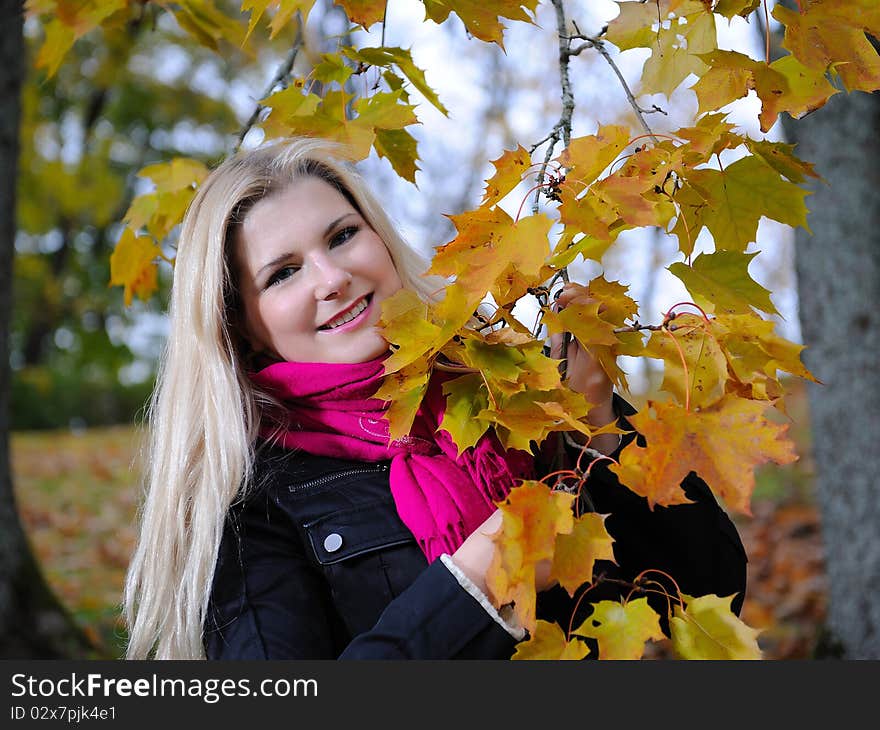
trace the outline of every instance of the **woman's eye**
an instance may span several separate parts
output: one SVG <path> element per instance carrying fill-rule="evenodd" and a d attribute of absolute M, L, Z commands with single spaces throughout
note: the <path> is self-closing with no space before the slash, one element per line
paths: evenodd
<path fill-rule="evenodd" d="M 330 248 L 334 248 L 349 241 L 359 230 L 357 226 L 350 226 L 342 229 L 332 236 L 330 240 Z"/>
<path fill-rule="evenodd" d="M 287 279 L 295 273 L 299 268 L 295 266 L 289 265 L 281 268 L 274 273 L 267 281 L 267 287 L 270 287 Z"/>

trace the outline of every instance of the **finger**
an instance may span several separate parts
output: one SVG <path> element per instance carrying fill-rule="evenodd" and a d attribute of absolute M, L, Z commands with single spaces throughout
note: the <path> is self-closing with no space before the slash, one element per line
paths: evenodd
<path fill-rule="evenodd" d="M 564 337 L 561 333 L 557 333 L 550 336 L 550 357 L 553 359 L 561 359 L 562 355 L 562 349 Z"/>
<path fill-rule="evenodd" d="M 582 294 L 587 291 L 582 285 L 572 282 L 567 282 L 556 292 L 555 299 L 557 307 L 563 307 L 580 294 Z"/>

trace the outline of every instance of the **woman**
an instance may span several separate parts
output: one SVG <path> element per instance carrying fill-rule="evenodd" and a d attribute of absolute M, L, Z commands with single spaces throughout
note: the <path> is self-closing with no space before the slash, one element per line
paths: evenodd
<path fill-rule="evenodd" d="M 376 327 L 383 302 L 404 286 L 431 301 L 445 282 L 420 276 L 427 265 L 402 241 L 379 204 L 335 147 L 315 139 L 280 140 L 226 160 L 204 181 L 184 220 L 176 259 L 170 311 L 171 327 L 151 407 L 146 496 L 138 544 L 128 574 L 125 599 L 130 658 L 509 658 L 524 634 L 505 609 L 497 611 L 487 596 L 486 577 L 501 516 L 495 505 L 519 479 L 546 471 L 539 457 L 516 451 L 505 452 L 490 433 L 460 456 L 445 431 L 436 431 L 443 411 L 443 373 L 436 372 L 410 435 L 389 445 L 380 402 L 370 397 L 380 382 L 388 346 Z M 607 514 L 618 562 L 607 570 L 626 581 L 648 566 L 668 571 L 692 594 L 737 594 L 737 609 L 745 588 L 745 556 L 735 530 L 702 482 L 692 478 L 685 488 L 696 504 L 649 511 L 644 500 L 619 485 L 609 470 L 596 466 L 588 484 L 593 508 Z M 629 407 L 611 393 L 611 384 L 590 356 L 574 342 L 568 349 L 568 383 L 597 405 L 587 419 L 598 427 L 611 421 Z M 539 618 L 570 614 L 571 604 L 545 574 L 538 577 Z M 590 444 L 604 454 L 621 447 L 618 436 L 603 435 Z M 570 285 L 558 301 L 562 307 L 583 293 Z M 572 458 L 580 447 L 569 438 Z"/>

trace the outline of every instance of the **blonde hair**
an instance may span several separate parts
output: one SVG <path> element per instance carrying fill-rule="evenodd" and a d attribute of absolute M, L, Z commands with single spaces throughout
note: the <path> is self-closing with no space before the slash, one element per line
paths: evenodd
<path fill-rule="evenodd" d="M 203 628 L 225 516 L 231 503 L 245 491 L 252 476 L 255 444 L 262 410 L 272 399 L 254 388 L 243 367 L 246 346 L 236 326 L 237 312 L 231 245 L 238 225 L 255 202 L 306 176 L 322 178 L 344 194 L 385 243 L 404 285 L 431 302 L 445 281 L 423 275 L 428 262 L 406 244 L 341 147 L 317 138 L 276 139 L 254 150 L 239 152 L 219 165 L 201 185 L 184 218 L 176 256 L 170 306 L 170 328 L 148 412 L 148 433 L 144 466 L 145 496 L 139 516 L 139 536 L 126 578 L 123 610 L 129 633 L 127 659 L 204 659 Z"/>

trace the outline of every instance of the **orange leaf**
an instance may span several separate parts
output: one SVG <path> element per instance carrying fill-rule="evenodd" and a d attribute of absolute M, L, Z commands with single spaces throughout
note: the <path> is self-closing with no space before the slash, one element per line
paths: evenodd
<path fill-rule="evenodd" d="M 773 16 L 785 26 L 783 45 L 805 66 L 823 72 L 832 68 L 840 77 L 848 90 L 876 91 L 880 85 L 880 57 L 866 35 L 880 36 L 880 9 L 875 0 L 851 0 L 845 3 L 832 2 L 828 0 L 812 0 L 802 13 L 788 9 L 778 4 L 773 8 Z"/>
<path fill-rule="evenodd" d="M 570 533 L 557 535 L 551 574 L 572 597 L 579 587 L 592 581 L 595 560 L 608 560 L 616 563 L 613 550 L 614 539 L 609 535 L 604 525 L 606 515 L 588 513 L 577 518 Z"/>
<path fill-rule="evenodd" d="M 539 0 L 520 0 L 513 2 L 506 0 L 423 0 L 427 17 L 438 24 L 444 22 L 452 11 L 457 14 L 467 29 L 474 37 L 487 42 L 494 42 L 503 48 L 503 32 L 505 27 L 499 20 L 503 18 L 532 23 L 532 18 L 527 12 L 534 14 Z"/>
<path fill-rule="evenodd" d="M 647 410 L 628 418 L 634 427 L 648 441 L 645 448 L 632 443 L 621 452 L 620 464 L 609 467 L 628 488 L 647 498 L 650 507 L 689 503 L 680 484 L 692 469 L 704 479 L 715 494 L 723 499 L 730 509 L 750 516 L 750 498 L 755 485 L 754 468 L 765 463 L 789 464 L 797 460 L 793 442 L 783 436 L 789 426 L 771 422 L 763 416 L 768 404 L 727 395 L 709 408 L 689 412 L 675 403 L 647 402 L 656 414 L 653 418 Z"/>
<path fill-rule="evenodd" d="M 459 232 L 455 239 L 439 248 L 434 257 L 429 273 L 455 277 L 456 283 L 478 302 L 490 291 L 499 306 L 520 299 L 534 282 L 552 276 L 552 270 L 544 264 L 549 252 L 549 232 L 554 222 L 544 214 L 533 215 L 515 222 L 503 209 L 496 208 L 481 208 L 451 217 Z"/>
<path fill-rule="evenodd" d="M 497 607 L 513 601 L 513 610 L 521 625 L 531 633 L 536 630 L 535 600 L 535 571 L 538 563 L 552 558 L 556 537 L 560 533 L 571 532 L 574 522 L 572 507 L 574 496 L 565 492 L 553 491 L 544 483 L 527 480 L 510 491 L 505 502 L 499 505 L 502 515 L 502 526 L 492 538 L 497 547 L 487 575 L 487 587 Z"/>
<path fill-rule="evenodd" d="M 342 6 L 351 21 L 360 25 L 366 29 L 378 22 L 384 22 L 387 0 L 334 0 L 335 4 Z"/>

